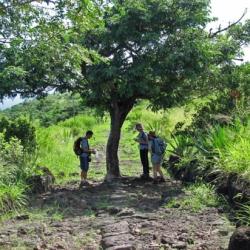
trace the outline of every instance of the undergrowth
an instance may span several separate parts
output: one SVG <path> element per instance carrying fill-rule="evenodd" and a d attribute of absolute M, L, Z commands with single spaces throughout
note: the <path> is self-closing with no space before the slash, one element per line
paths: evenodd
<path fill-rule="evenodd" d="M 164 206 L 169 208 L 178 207 L 181 209 L 187 209 L 196 212 L 203 210 L 208 207 L 217 207 L 221 204 L 222 200 L 222 199 L 218 197 L 213 186 L 209 184 L 200 183 L 196 183 L 184 188 L 185 196 L 178 198 L 173 198 Z"/>

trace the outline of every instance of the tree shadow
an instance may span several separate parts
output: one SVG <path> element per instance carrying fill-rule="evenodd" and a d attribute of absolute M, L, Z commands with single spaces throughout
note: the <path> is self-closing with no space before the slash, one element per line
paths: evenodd
<path fill-rule="evenodd" d="M 106 213 L 110 215 L 125 216 L 134 213 L 150 213 L 154 212 L 164 205 L 165 200 L 184 195 L 181 184 L 177 184 L 168 178 L 165 183 L 155 184 L 152 181 L 146 182 L 134 177 L 122 177 L 110 183 L 108 182 L 93 182 L 91 185 L 80 188 L 78 182 L 72 182 L 64 186 L 57 186 L 50 192 L 35 196 L 30 202 L 32 209 L 49 210 L 52 215 L 55 208 L 56 213 L 61 212 L 64 218 L 79 216 L 95 216 L 101 213 Z"/>

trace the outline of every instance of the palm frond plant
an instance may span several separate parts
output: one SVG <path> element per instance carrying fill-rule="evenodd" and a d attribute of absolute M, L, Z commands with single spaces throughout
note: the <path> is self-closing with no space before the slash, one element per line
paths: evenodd
<path fill-rule="evenodd" d="M 245 204 L 239 204 L 240 207 L 239 210 L 236 211 L 236 217 L 235 215 L 236 220 L 240 223 L 239 224 L 243 225 L 250 226 L 250 202 L 249 202 Z"/>

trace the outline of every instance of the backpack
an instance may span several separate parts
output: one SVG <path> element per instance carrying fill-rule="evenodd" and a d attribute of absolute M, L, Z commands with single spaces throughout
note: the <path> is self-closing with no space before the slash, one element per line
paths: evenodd
<path fill-rule="evenodd" d="M 167 144 L 163 139 L 159 138 L 159 146 L 161 155 L 164 155 L 166 151 L 167 145 Z"/>
<path fill-rule="evenodd" d="M 76 155 L 79 156 L 83 153 L 83 151 L 81 147 L 81 144 L 83 137 L 78 137 L 74 142 L 73 146 L 73 150 Z"/>
<path fill-rule="evenodd" d="M 157 148 L 159 149 L 158 152 L 155 152 L 155 147 L 154 145 L 153 152 L 154 153 L 155 153 L 159 155 L 164 155 L 166 150 L 167 146 L 166 142 L 162 139 L 161 138 L 157 138 L 153 140 L 153 144 L 154 144 L 156 139 L 159 147 Z"/>

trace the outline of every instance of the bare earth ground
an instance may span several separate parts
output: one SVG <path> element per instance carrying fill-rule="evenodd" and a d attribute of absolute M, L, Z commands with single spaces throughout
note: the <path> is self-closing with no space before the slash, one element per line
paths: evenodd
<path fill-rule="evenodd" d="M 143 182 L 136 178 L 126 177 L 118 180 L 113 183 L 91 182 L 91 186 L 87 186 L 79 189 L 79 182 L 73 181 L 65 185 L 59 185 L 54 187 L 53 191 L 35 197 L 30 203 L 32 208 L 47 211 L 46 215 L 39 218 L 33 217 L 27 214 L 11 219 L 0 224 L 0 249 L 64 249 L 73 250 L 82 249 L 86 250 L 97 249 L 119 250 L 136 249 L 193 249 L 198 250 L 209 249 L 213 250 L 226 249 L 233 229 L 223 214 L 219 213 L 217 208 L 209 208 L 197 213 L 177 208 L 166 208 L 162 205 L 171 197 L 184 196 L 181 183 L 168 178 L 166 183 L 156 184 L 149 182 Z"/>

